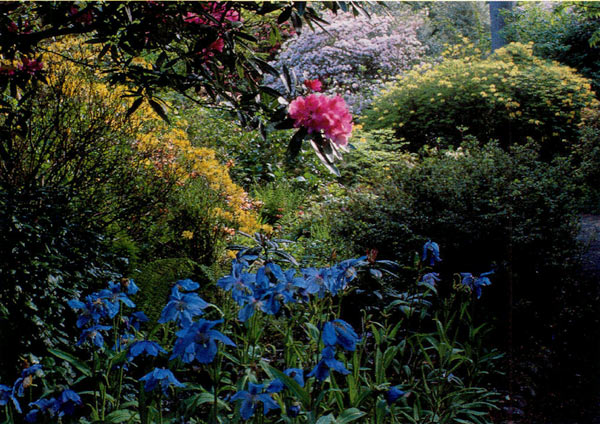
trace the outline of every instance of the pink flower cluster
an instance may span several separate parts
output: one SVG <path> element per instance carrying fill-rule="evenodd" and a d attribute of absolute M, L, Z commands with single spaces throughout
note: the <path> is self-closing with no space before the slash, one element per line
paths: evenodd
<path fill-rule="evenodd" d="M 30 74 L 33 74 L 39 71 L 43 70 L 43 63 L 37 60 L 30 60 L 26 57 L 25 56 L 22 60 L 22 64 L 18 66 L 18 70 L 26 72 Z"/>
<path fill-rule="evenodd" d="M 203 4 L 203 9 L 214 17 L 217 21 L 221 21 L 223 19 L 233 22 L 240 21 L 241 17 L 239 12 L 232 9 L 228 9 L 224 3 L 218 2 L 207 2 Z M 193 24 L 209 25 L 214 26 L 214 22 L 200 16 L 196 13 L 188 12 L 183 18 L 186 23 Z"/>
<path fill-rule="evenodd" d="M 352 117 L 344 100 L 339 96 L 331 97 L 323 95 L 311 94 L 305 97 L 298 97 L 290 103 L 288 111 L 290 117 L 295 120 L 294 127 L 306 127 L 310 133 L 323 131 L 323 134 L 338 146 L 346 146 L 352 131 Z"/>
<path fill-rule="evenodd" d="M 316 79 L 308 80 L 308 79 L 304 81 L 304 85 L 310 90 L 314 91 L 315 92 L 320 92 L 322 89 L 322 84 L 320 80 Z"/>

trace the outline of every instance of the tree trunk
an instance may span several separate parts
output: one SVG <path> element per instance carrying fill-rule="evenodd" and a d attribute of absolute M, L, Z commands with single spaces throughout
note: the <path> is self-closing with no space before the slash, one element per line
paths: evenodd
<path fill-rule="evenodd" d="M 504 17 L 501 12 L 503 10 L 512 10 L 515 1 L 489 1 L 490 18 L 491 40 L 491 48 L 492 52 L 506 44 L 506 41 L 501 32 L 505 25 Z"/>

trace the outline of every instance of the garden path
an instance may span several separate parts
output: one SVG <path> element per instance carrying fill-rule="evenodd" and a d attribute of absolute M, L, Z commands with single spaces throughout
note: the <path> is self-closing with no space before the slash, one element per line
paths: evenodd
<path fill-rule="evenodd" d="M 582 267 L 584 272 L 600 282 L 600 215 L 583 214 L 581 217 L 581 223 L 580 232 L 578 237 L 584 244 L 587 248 L 582 257 Z M 600 397 L 593 407 L 595 410 L 595 417 L 590 424 L 600 424 Z M 599 289 L 600 292 L 600 284 Z"/>

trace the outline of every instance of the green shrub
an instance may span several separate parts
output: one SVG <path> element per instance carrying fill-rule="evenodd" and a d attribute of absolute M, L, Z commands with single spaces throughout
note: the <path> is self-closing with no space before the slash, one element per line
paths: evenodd
<path fill-rule="evenodd" d="M 494 263 L 501 264 L 511 260 L 514 271 L 524 276 L 547 271 L 549 266 L 560 264 L 567 254 L 563 248 L 573 242 L 574 184 L 570 163 L 565 160 L 557 160 L 551 165 L 540 161 L 539 153 L 532 143 L 525 146 L 513 146 L 508 153 L 494 143 L 480 147 L 472 140 L 456 151 L 435 152 L 412 166 L 398 166 L 370 186 L 360 186 L 349 191 L 349 196 L 332 205 L 329 213 L 335 216 L 333 234 L 345 240 L 356 254 L 362 253 L 368 248 L 377 248 L 384 258 L 400 259 L 402 263 L 410 263 L 412 253 L 427 239 L 434 239 L 449 252 L 458 252 L 454 257 L 449 253 L 443 262 L 453 264 L 454 269 L 470 269 L 474 266 L 490 266 Z"/>
<path fill-rule="evenodd" d="M 11 375 L 22 357 L 27 353 L 41 354 L 67 337 L 66 317 L 68 313 L 64 303 L 79 290 L 94 286 L 98 279 L 107 279 L 115 277 L 109 270 L 115 259 L 107 254 L 93 211 L 75 208 L 67 191 L 54 188 L 39 189 L 30 191 L 8 192 L 0 189 L 0 333 L 7 348 L 0 349 L 0 377 Z"/>
<path fill-rule="evenodd" d="M 448 59 L 429 69 L 423 68 L 412 71 L 393 85 L 378 98 L 363 119 L 366 129 L 394 128 L 398 141 L 406 142 L 411 150 L 417 150 L 426 144 L 443 147 L 458 145 L 466 134 L 473 135 L 483 143 L 495 138 L 505 148 L 513 144 L 523 144 L 529 136 L 540 143 L 542 156 L 549 157 L 566 150 L 577 141 L 582 109 L 595 105 L 596 101 L 588 80 L 576 74 L 571 68 L 540 59 L 533 55 L 531 46 L 514 43 L 497 51 L 487 59 L 468 57 L 460 59 Z"/>
<path fill-rule="evenodd" d="M 308 194 L 297 185 L 289 181 L 284 180 L 282 181 L 268 183 L 264 185 L 255 187 L 253 197 L 259 200 L 262 204 L 260 214 L 264 222 L 270 224 L 274 224 L 284 218 L 287 213 L 295 216 Z"/>
<path fill-rule="evenodd" d="M 380 174 L 386 174 L 393 167 L 401 165 L 405 165 L 412 162 L 413 158 L 411 154 L 407 153 L 400 153 L 398 150 L 398 144 L 394 137 L 394 133 L 392 129 L 383 129 L 368 131 L 363 131 L 361 124 L 354 127 L 351 143 L 354 148 L 344 155 L 344 161 L 337 165 L 342 177 L 337 180 L 345 185 L 353 185 L 359 183 L 367 183 L 382 176 Z"/>

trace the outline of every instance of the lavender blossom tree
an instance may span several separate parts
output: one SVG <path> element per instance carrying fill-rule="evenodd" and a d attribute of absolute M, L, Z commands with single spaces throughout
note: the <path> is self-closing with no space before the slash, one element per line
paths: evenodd
<path fill-rule="evenodd" d="M 424 15 L 407 12 L 399 12 L 396 16 L 386 15 L 359 16 L 355 17 L 351 13 L 339 14 L 334 20 L 332 14 L 324 17 L 331 23 L 323 28 L 315 27 L 315 31 L 307 30 L 284 43 L 277 59 L 270 64 L 280 69 L 285 65 L 296 73 L 299 79 L 320 79 L 323 83 L 325 93 L 342 95 L 354 113 L 358 113 L 369 103 L 371 98 L 381 87 L 383 83 L 390 80 L 419 61 L 425 52 L 425 48 L 417 37 L 417 31 L 424 21 Z M 268 77 L 266 83 L 277 87 L 280 83 L 274 77 Z"/>

